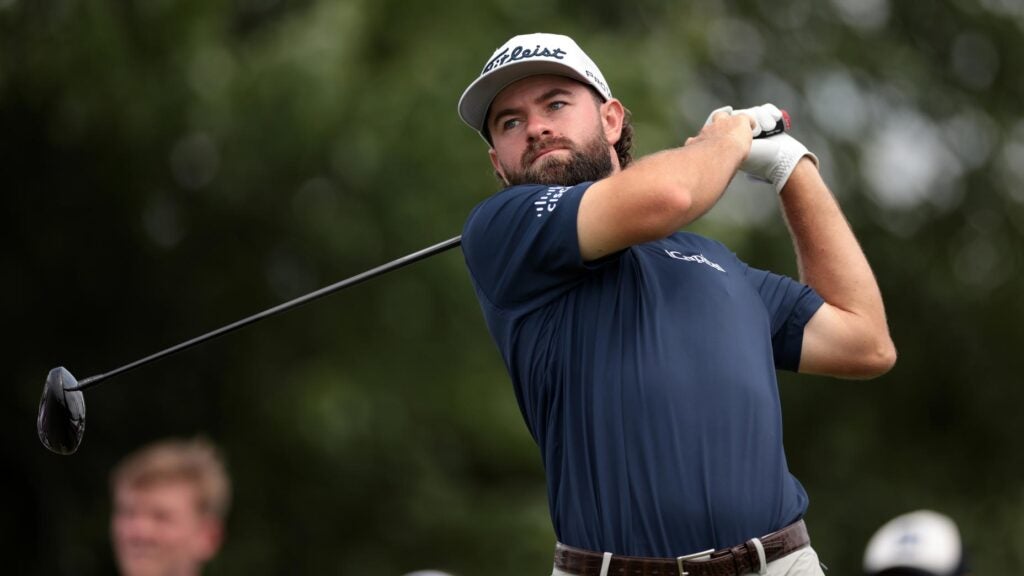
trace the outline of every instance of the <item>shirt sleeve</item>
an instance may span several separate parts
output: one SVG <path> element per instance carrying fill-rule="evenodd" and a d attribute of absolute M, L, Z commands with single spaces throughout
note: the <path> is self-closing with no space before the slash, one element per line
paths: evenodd
<path fill-rule="evenodd" d="M 795 372 L 799 367 L 804 329 L 807 323 L 824 302 L 823 298 L 810 287 L 791 278 L 751 267 L 747 267 L 746 277 L 758 291 L 770 317 L 774 360 L 776 368 Z"/>
<path fill-rule="evenodd" d="M 503 309 L 540 306 L 559 296 L 578 282 L 587 269 L 581 258 L 577 230 L 577 217 L 580 201 L 590 182 L 571 187 L 532 185 L 509 188 L 481 203 L 472 211 L 463 229 L 462 246 L 466 262 L 477 289 L 493 306 Z"/>

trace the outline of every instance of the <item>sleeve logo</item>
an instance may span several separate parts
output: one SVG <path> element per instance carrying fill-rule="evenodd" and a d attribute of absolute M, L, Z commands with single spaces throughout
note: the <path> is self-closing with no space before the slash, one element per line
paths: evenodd
<path fill-rule="evenodd" d="M 545 193 L 534 203 L 536 214 L 538 218 L 549 212 L 553 212 L 556 206 L 558 201 L 570 187 L 549 187 Z"/>

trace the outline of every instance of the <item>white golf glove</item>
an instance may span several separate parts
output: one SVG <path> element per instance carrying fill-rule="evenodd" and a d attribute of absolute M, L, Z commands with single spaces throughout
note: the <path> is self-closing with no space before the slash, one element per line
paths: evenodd
<path fill-rule="evenodd" d="M 710 114 L 706 123 L 710 123 L 715 115 L 723 111 L 731 115 L 744 114 L 754 119 L 753 135 L 755 139 L 752 143 L 750 153 L 740 166 L 742 171 L 755 178 L 772 183 L 777 192 L 781 192 L 800 159 L 804 156 L 809 156 L 816 166 L 820 165 L 817 157 L 801 143 L 784 132 L 764 138 L 758 138 L 759 135 L 772 129 L 782 118 L 782 113 L 774 104 L 765 104 L 753 108 L 734 110 L 729 106 L 717 109 Z"/>

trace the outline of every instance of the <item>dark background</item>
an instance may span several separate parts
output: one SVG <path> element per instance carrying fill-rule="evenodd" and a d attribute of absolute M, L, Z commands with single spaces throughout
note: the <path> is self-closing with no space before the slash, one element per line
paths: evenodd
<path fill-rule="evenodd" d="M 808 519 L 816 548 L 835 574 L 858 574 L 863 547 L 875 527 L 896 514 L 927 506 L 957 520 L 980 574 L 1018 574 L 1024 566 L 1024 437 L 1022 240 L 1024 232 L 1023 4 L 1010 0 L 924 2 L 739 0 L 714 2 L 518 0 L 445 2 L 270 0 L 0 0 L 0 180 L 4 225 L 0 230 L 0 280 L 8 390 L 0 408 L 5 509 L 0 518 L 5 573 L 104 575 L 113 572 L 108 536 L 107 471 L 121 456 L 151 439 L 202 433 L 224 446 L 237 489 L 227 543 L 209 574 L 396 574 L 429 566 L 469 574 L 547 574 L 553 542 L 539 457 L 518 413 L 507 376 L 487 333 L 458 249 L 112 380 L 86 394 L 89 418 L 82 448 L 70 458 L 48 453 L 35 438 L 34 417 L 46 372 L 61 364 L 83 379 L 459 233 L 470 207 L 497 189 L 482 142 L 455 114 L 456 100 L 495 48 L 516 33 L 547 31 L 571 34 L 601 66 L 615 93 L 634 113 L 640 154 L 680 144 L 720 105 L 753 106 L 770 100 L 792 112 L 796 135 L 817 154 L 880 280 L 900 360 L 891 374 L 864 383 L 783 375 L 781 382 L 789 463 L 812 497 Z M 771 188 L 740 179 L 696 229 L 724 241 L 752 265 L 796 274 L 792 250 Z"/>

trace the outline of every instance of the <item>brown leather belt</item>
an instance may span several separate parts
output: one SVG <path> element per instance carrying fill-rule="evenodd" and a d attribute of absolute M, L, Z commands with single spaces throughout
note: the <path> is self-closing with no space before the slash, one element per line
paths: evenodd
<path fill-rule="evenodd" d="M 726 549 L 704 552 L 676 558 L 660 558 L 611 556 L 607 576 L 737 576 L 760 572 L 760 555 L 753 539 L 745 543 Z M 773 561 L 809 545 L 810 541 L 803 519 L 759 539 L 764 551 L 765 563 Z M 578 576 L 600 576 L 604 558 L 604 554 L 571 547 L 558 543 L 555 550 L 554 564 L 557 569 Z"/>

